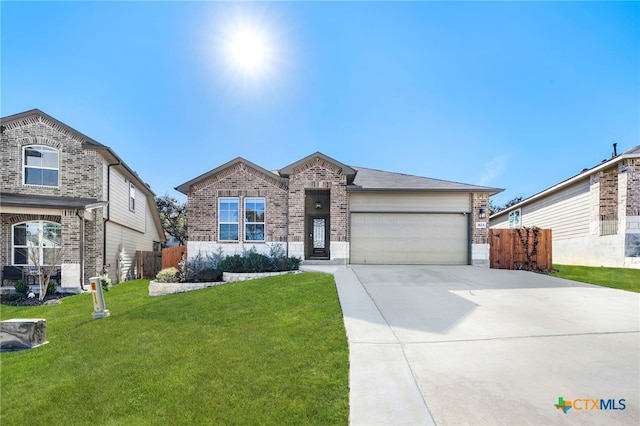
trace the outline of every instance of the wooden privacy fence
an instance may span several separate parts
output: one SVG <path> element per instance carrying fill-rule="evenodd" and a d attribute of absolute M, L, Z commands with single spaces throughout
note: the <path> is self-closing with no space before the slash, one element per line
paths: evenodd
<path fill-rule="evenodd" d="M 552 270 L 552 234 L 551 229 L 527 228 L 518 228 L 516 229 L 490 229 L 489 235 L 490 247 L 490 267 L 496 269 Z"/>
<path fill-rule="evenodd" d="M 135 262 L 136 265 L 135 270 L 136 279 L 153 279 L 161 269 L 162 265 L 162 253 L 155 251 L 136 251 Z"/>
<path fill-rule="evenodd" d="M 178 246 L 176 247 L 164 248 L 162 251 L 162 269 L 173 267 L 178 268 L 179 264 L 184 254 L 186 258 L 187 246 Z"/>

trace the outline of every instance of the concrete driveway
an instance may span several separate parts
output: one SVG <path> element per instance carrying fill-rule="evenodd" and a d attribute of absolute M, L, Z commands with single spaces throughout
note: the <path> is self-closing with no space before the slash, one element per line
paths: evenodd
<path fill-rule="evenodd" d="M 640 295 L 521 271 L 507 271 L 465 266 L 352 266 L 334 271 L 350 345 L 350 423 L 355 425 L 394 424 L 483 425 L 510 424 L 640 424 Z M 565 413 L 555 407 L 561 397 L 573 404 Z"/>

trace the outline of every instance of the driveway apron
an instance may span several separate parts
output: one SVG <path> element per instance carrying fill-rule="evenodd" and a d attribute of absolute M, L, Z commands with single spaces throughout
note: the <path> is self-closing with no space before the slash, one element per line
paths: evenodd
<path fill-rule="evenodd" d="M 337 269 L 334 273 L 350 347 L 350 423 L 354 425 L 563 424 L 640 424 L 640 295 L 522 271 L 506 271 L 467 266 L 352 266 Z M 559 399 L 572 404 L 570 409 L 558 409 Z"/>

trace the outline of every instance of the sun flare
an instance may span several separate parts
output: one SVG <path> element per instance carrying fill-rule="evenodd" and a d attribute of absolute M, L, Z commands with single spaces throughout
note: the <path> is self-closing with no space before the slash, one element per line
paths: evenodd
<path fill-rule="evenodd" d="M 232 19 L 227 20 L 221 28 L 221 36 L 217 47 L 222 53 L 222 59 L 226 66 L 227 72 L 231 74 L 234 80 L 251 81 L 257 82 L 272 79 L 276 66 L 279 61 L 277 45 L 273 30 L 264 17 L 256 14 L 248 14 L 244 15 L 237 15 Z"/>
<path fill-rule="evenodd" d="M 269 59 L 269 48 L 265 39 L 255 32 L 249 29 L 240 30 L 230 38 L 228 46 L 228 53 L 231 64 L 234 68 L 251 73 L 258 72 L 265 67 Z"/>

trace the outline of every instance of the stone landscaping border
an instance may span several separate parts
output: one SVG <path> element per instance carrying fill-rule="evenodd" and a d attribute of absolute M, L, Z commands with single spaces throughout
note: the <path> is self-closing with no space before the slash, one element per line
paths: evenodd
<path fill-rule="evenodd" d="M 223 281 L 217 282 L 185 283 L 167 283 L 152 281 L 150 281 L 149 288 L 149 296 L 159 296 L 193 291 L 224 284 L 249 280 L 280 275 L 294 273 L 299 273 L 300 271 L 297 270 L 293 271 L 274 272 L 256 273 L 235 273 L 223 272 Z"/>
<path fill-rule="evenodd" d="M 296 270 L 294 271 L 268 272 L 258 273 L 241 273 L 223 272 L 223 282 L 238 282 L 243 281 L 280 275 L 300 272 Z"/>

